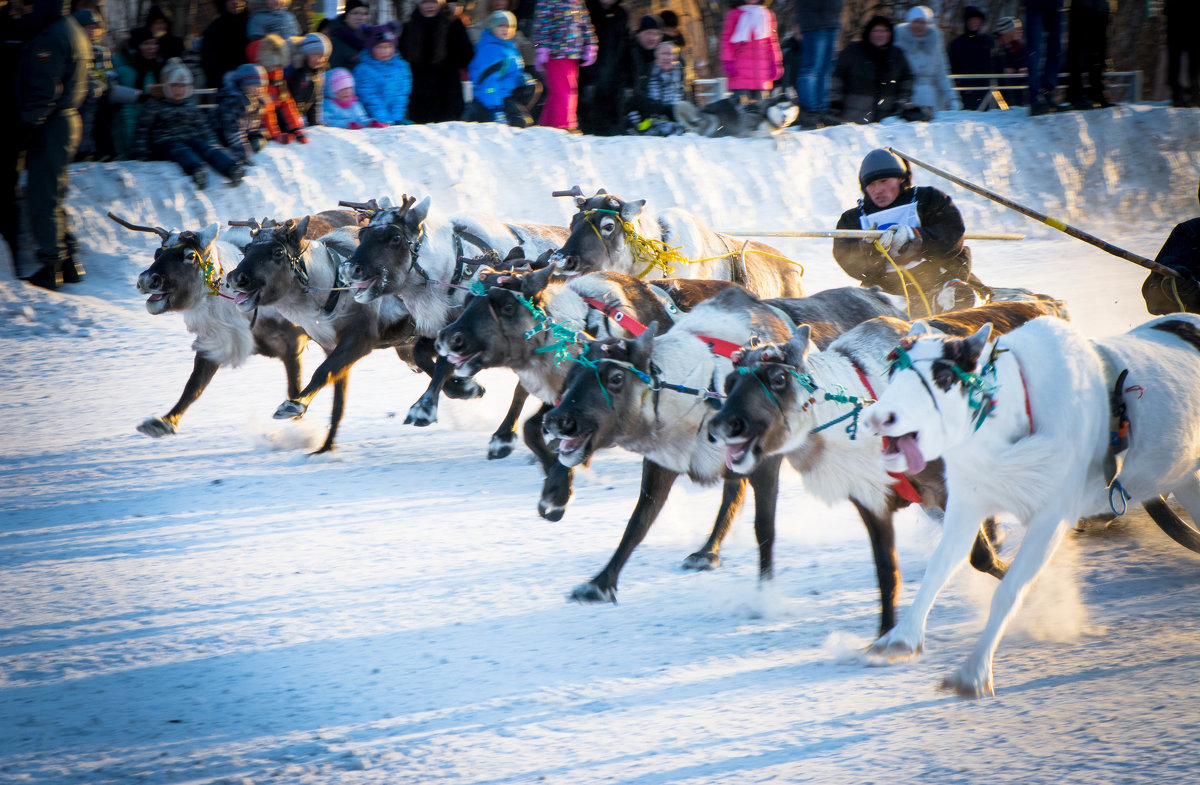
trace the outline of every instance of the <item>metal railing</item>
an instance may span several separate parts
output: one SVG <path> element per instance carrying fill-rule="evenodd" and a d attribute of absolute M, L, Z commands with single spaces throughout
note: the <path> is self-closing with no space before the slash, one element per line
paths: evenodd
<path fill-rule="evenodd" d="M 987 95 L 978 108 L 979 112 L 992 108 L 1009 108 L 1003 94 L 1026 90 L 1028 77 L 1026 73 L 1012 73 L 1010 74 L 951 74 L 950 78 L 954 85 L 953 89 L 958 92 L 973 91 L 986 91 Z M 1122 90 L 1121 98 L 1127 102 L 1138 100 L 1142 94 L 1143 74 L 1140 70 L 1104 72 L 1103 76 L 1106 90 Z M 1058 77 L 1059 90 L 1064 89 L 1070 74 L 1060 73 Z M 987 80 L 987 84 L 982 84 L 962 86 L 961 80 Z"/>

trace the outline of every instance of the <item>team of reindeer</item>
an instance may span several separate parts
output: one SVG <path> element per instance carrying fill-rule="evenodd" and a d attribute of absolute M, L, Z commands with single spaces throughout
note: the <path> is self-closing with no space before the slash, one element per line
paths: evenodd
<path fill-rule="evenodd" d="M 478 213 L 431 217 L 429 198 L 380 199 L 285 221 L 241 221 L 220 240 L 217 224 L 194 232 L 121 224 L 160 235 L 162 243 L 137 283 L 151 314 L 178 312 L 194 335 L 195 365 L 178 402 L 164 416 L 147 419 L 137 429 L 154 437 L 171 434 L 221 366 L 237 366 L 255 352 L 283 361 L 289 395 L 274 417 L 299 419 L 322 388 L 334 385 L 330 427 L 319 452 L 333 450 L 352 365 L 375 349 L 391 348 L 431 379 L 405 421 L 422 427 L 436 422 L 439 395 L 465 399 L 484 394 L 473 377 L 484 368 L 509 368 L 520 378 L 507 415 L 489 442 L 488 458 L 510 455 L 522 406 L 531 393 L 542 405 L 523 425 L 522 437 L 546 473 L 537 511 L 548 520 L 560 520 L 571 496 L 571 470 L 614 444 L 644 456 L 640 493 L 622 538 L 608 565 L 570 593 L 575 601 L 615 601 L 620 570 L 655 521 L 679 475 L 724 488 L 710 536 L 683 564 L 699 571 L 719 567 L 719 547 L 751 486 L 761 579 L 771 578 L 779 472 L 784 460 L 805 477 L 805 488 L 827 502 L 849 500 L 859 512 L 871 540 L 881 600 L 879 635 L 870 655 L 896 661 L 921 652 L 925 621 L 937 592 L 962 560 L 1000 580 L 987 628 L 969 662 L 945 683 L 968 697 L 992 694 L 991 660 L 1004 625 L 1063 532 L 1084 516 L 1119 512 L 1112 498 L 1140 501 L 1169 536 L 1200 553 L 1200 538 L 1159 495 L 1170 492 L 1200 521 L 1200 408 L 1187 405 L 1200 382 L 1200 320 L 1186 315 L 1163 316 L 1105 348 L 1070 329 L 1063 303 L 1041 295 L 910 321 L 902 301 L 873 289 L 844 287 L 802 296 L 802 268 L 772 247 L 722 236 L 680 208 L 654 211 L 601 190 L 589 198 L 577 187 L 565 193 L 578 205 L 569 227 L 502 220 Z M 896 623 L 900 579 L 892 516 L 910 503 L 943 520 L 943 534 L 911 612 Z M 995 515 L 1014 513 L 1029 531 L 1011 565 L 999 559 Z M 1119 452 L 1110 442 L 1110 419 L 1119 401 L 1135 434 Z M 300 356 L 310 339 L 326 353 L 307 385 L 302 384 Z M 645 250 L 672 248 L 692 263 L 670 266 Z M 1113 369 L 1128 371 L 1114 388 Z"/>

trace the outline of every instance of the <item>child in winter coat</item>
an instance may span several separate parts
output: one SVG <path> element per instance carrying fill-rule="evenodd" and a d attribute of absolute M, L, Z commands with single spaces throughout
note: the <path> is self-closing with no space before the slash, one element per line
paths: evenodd
<path fill-rule="evenodd" d="M 631 102 L 631 108 L 628 114 L 629 133 L 637 135 L 658 136 L 669 136 L 683 133 L 688 129 L 676 119 L 675 108 L 681 102 L 690 101 L 691 91 L 679 55 L 679 47 L 672 43 L 664 41 L 655 48 L 653 67 L 645 74 L 639 77 Z"/>
<path fill-rule="evenodd" d="M 288 87 L 299 112 L 308 126 L 323 124 L 321 119 L 325 76 L 332 47 L 330 40 L 323 34 L 314 32 L 302 37 L 294 48 L 296 54 L 286 75 Z"/>
<path fill-rule="evenodd" d="M 193 99 L 193 77 L 186 65 L 179 58 L 173 58 L 162 68 L 163 99 L 151 98 L 141 111 L 133 141 L 135 157 L 167 159 L 176 163 L 192 178 L 199 189 L 206 188 L 208 180 L 205 162 L 227 177 L 232 185 L 238 185 L 244 176 L 244 169 L 231 154 L 217 143 L 211 128 L 202 111 Z"/>
<path fill-rule="evenodd" d="M 246 30 L 247 41 L 253 41 L 271 34 L 279 35 L 285 40 L 301 35 L 301 29 L 295 17 L 287 8 L 290 0 L 253 0 L 250 10 L 251 11 Z"/>
<path fill-rule="evenodd" d="M 267 138 L 281 144 L 287 144 L 294 140 L 304 144 L 308 141 L 303 132 L 304 122 L 289 91 L 283 72 L 290 59 L 288 45 L 279 35 L 272 34 L 247 45 L 247 53 L 252 63 L 256 62 L 266 70 L 268 76 L 267 103 L 263 115 L 264 132 Z"/>
<path fill-rule="evenodd" d="M 242 164 L 253 164 L 252 155 L 261 150 L 265 143 L 262 121 L 268 80 L 265 69 L 255 64 L 243 64 L 225 75 L 218 97 L 216 110 L 210 113 L 217 138 Z"/>
<path fill-rule="evenodd" d="M 325 125 L 356 130 L 368 126 L 379 128 L 386 127 L 386 123 L 371 120 L 362 104 L 355 93 L 355 83 L 351 72 L 344 68 L 337 68 L 328 74 L 328 91 L 324 100 L 323 113 Z"/>
<path fill-rule="evenodd" d="M 361 101 L 371 119 L 384 124 L 405 124 L 409 98 L 412 88 L 412 76 L 409 64 L 396 54 L 397 35 L 390 25 L 372 27 L 367 35 L 368 45 L 353 73 Z"/>
<path fill-rule="evenodd" d="M 746 0 L 744 4 L 732 9 L 726 17 L 721 38 L 720 53 L 723 68 L 728 79 L 728 87 L 740 103 L 762 100 L 783 74 L 783 60 L 777 32 L 776 16 L 762 4 L 764 0 Z"/>
<path fill-rule="evenodd" d="M 525 64 L 514 40 L 517 28 L 515 14 L 501 9 L 492 13 L 487 19 L 468 70 L 473 86 L 474 104 L 467 118 L 479 122 L 493 121 L 506 122 L 518 127 L 527 127 L 533 123 L 529 111 L 537 101 L 540 85 L 534 80 L 527 80 L 524 68 Z"/>
<path fill-rule="evenodd" d="M 88 72 L 88 89 L 83 103 L 79 108 L 82 125 L 80 142 L 76 154 L 76 160 L 88 160 L 103 154 L 114 154 L 111 129 L 111 114 L 108 105 L 110 71 L 115 73 L 110 51 L 102 42 L 104 31 L 103 23 L 98 13 L 90 9 L 81 9 L 72 15 L 84 29 L 92 45 L 93 62 Z"/>

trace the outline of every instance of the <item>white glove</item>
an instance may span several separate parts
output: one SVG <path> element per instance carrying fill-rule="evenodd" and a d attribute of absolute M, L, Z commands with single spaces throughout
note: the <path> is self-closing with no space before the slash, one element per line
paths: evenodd
<path fill-rule="evenodd" d="M 900 252 L 918 237 L 916 230 L 906 225 L 897 225 L 887 228 L 880 237 L 879 242 L 885 251 L 892 253 Z"/>

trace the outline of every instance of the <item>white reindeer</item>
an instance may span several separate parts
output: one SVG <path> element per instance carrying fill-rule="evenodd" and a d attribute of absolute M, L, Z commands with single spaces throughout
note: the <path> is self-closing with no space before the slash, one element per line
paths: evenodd
<path fill-rule="evenodd" d="M 995 593 L 985 629 L 966 663 L 943 683 L 968 698 L 994 694 L 992 658 L 1006 624 L 1065 533 L 1080 517 L 1123 508 L 1125 500 L 1153 500 L 1170 491 L 1195 521 L 1200 520 L 1200 411 L 1195 394 L 1200 387 L 1200 316 L 1179 314 L 1152 320 L 1123 335 L 1092 342 L 1064 321 L 1043 317 L 993 341 L 989 324 L 962 341 L 923 335 L 920 327 L 895 351 L 891 384 L 864 418 L 868 427 L 884 437 L 885 462 L 890 470 L 918 472 L 926 461 L 941 457 L 945 463 L 948 498 L 942 533 L 910 612 L 872 647 L 873 653 L 891 660 L 907 659 L 922 650 L 927 617 L 937 594 L 967 555 L 983 518 L 1002 513 L 1015 514 L 1027 528 L 1025 539 Z M 1131 425 L 1126 450 L 1120 437 L 1123 415 Z"/>

